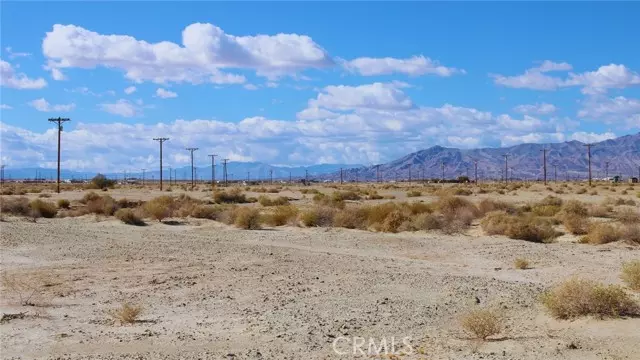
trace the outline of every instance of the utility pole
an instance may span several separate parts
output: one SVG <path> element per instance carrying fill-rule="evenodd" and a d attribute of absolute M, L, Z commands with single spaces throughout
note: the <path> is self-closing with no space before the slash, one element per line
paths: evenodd
<path fill-rule="evenodd" d="M 172 184 L 172 176 L 173 170 L 172 172 L 172 168 L 170 165 L 169 170 L 169 186 L 173 185 Z M 175 183 L 175 179 L 173 179 L 174 181 L 174 185 Z"/>
<path fill-rule="evenodd" d="M 357 185 L 359 180 L 358 177 L 359 169 L 356 168 L 355 171 L 355 182 Z"/>
<path fill-rule="evenodd" d="M 57 123 L 58 131 L 58 138 L 57 161 L 57 193 L 60 193 L 60 168 L 61 148 L 61 133 L 63 130 L 63 123 L 71 120 L 68 118 L 63 118 L 59 117 L 57 118 L 49 118 L 48 121 Z"/>
<path fill-rule="evenodd" d="M 271 168 L 269 169 L 270 177 L 270 184 L 273 184 L 273 169 Z"/>
<path fill-rule="evenodd" d="M 305 185 L 307 185 L 307 187 L 309 183 L 308 182 L 308 171 L 309 170 L 305 169 Z"/>
<path fill-rule="evenodd" d="M 186 148 L 187 151 L 190 151 L 191 161 L 191 188 L 192 192 L 194 188 L 194 164 L 193 155 L 194 151 L 198 150 L 198 148 Z"/>
<path fill-rule="evenodd" d="M 0 184 L 3 185 L 4 183 L 4 170 L 6 166 L 7 165 L 4 164 L 0 165 Z"/>
<path fill-rule="evenodd" d="M 168 140 L 170 138 L 166 138 L 162 137 L 164 138 L 152 138 L 154 139 L 152 140 L 159 141 L 160 147 L 160 191 L 162 191 L 163 181 L 163 143 Z"/>
<path fill-rule="evenodd" d="M 478 161 L 476 160 L 474 160 L 474 170 L 475 184 L 478 185 Z"/>
<path fill-rule="evenodd" d="M 441 166 L 442 176 L 441 180 L 444 185 L 445 177 L 445 163 L 443 162 L 441 162 Z"/>
<path fill-rule="evenodd" d="M 543 169 L 544 185 L 547 185 L 547 175 L 546 156 L 547 150 L 546 148 L 542 148 L 544 149 L 539 150 L 543 152 Z"/>
<path fill-rule="evenodd" d="M 605 163 L 605 178 L 606 178 L 610 177 L 608 175 L 609 163 L 611 162 L 607 161 Z"/>
<path fill-rule="evenodd" d="M 558 183 L 557 182 L 557 163 L 554 162 L 553 164 L 554 168 L 554 182 Z"/>
<path fill-rule="evenodd" d="M 293 172 L 289 171 L 289 184 L 292 184 L 292 173 Z"/>
<path fill-rule="evenodd" d="M 227 163 L 229 159 L 223 159 L 223 179 L 225 187 L 227 186 L 228 177 L 227 172 Z"/>
<path fill-rule="evenodd" d="M 409 165 L 409 169 L 407 170 L 409 170 L 408 179 L 409 184 L 411 184 L 412 179 L 411 176 L 411 169 L 412 171 L 411 165 Z"/>
<path fill-rule="evenodd" d="M 145 183 L 145 177 L 146 169 L 143 168 L 142 171 L 143 172 L 142 177 L 142 184 L 144 187 Z"/>
<path fill-rule="evenodd" d="M 250 171 L 248 171 L 247 174 L 247 184 L 251 183 L 250 182 Z"/>
<path fill-rule="evenodd" d="M 583 145 L 587 147 L 588 157 L 588 176 L 589 186 L 593 185 L 592 184 L 592 179 L 591 160 L 591 148 L 592 144 L 584 144 L 586 145 Z"/>
<path fill-rule="evenodd" d="M 219 155 L 215 154 L 210 154 L 208 155 L 211 159 L 211 165 L 212 169 L 211 178 L 211 183 L 212 187 L 215 187 L 215 157 Z"/>
<path fill-rule="evenodd" d="M 504 175 L 505 183 L 508 183 L 508 159 L 509 155 L 508 154 L 504 154 L 503 156 L 505 159 L 505 173 Z"/>
<path fill-rule="evenodd" d="M 343 184 L 343 168 L 340 168 L 340 184 Z"/>
<path fill-rule="evenodd" d="M 379 165 L 380 164 L 376 165 L 376 182 L 380 182 L 379 167 L 381 166 Z"/>

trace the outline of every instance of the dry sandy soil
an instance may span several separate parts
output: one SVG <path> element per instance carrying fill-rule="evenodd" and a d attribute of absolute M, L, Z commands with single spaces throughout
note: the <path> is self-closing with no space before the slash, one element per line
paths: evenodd
<path fill-rule="evenodd" d="M 621 243 L 596 246 L 577 244 L 572 236 L 563 236 L 553 244 L 540 244 L 483 235 L 478 226 L 472 227 L 467 234 L 450 236 L 434 232 L 387 234 L 341 229 L 281 227 L 254 231 L 240 230 L 214 221 L 190 219 L 172 225 L 154 222 L 142 227 L 125 225 L 112 218 L 101 219 L 88 215 L 76 218 L 40 219 L 35 223 L 22 218 L 8 217 L 0 225 L 1 266 L 4 273 L 26 283 L 46 281 L 46 290 L 33 298 L 37 306 L 20 306 L 17 293 L 3 285 L 0 313 L 24 313 L 24 318 L 6 319 L 0 324 L 1 358 L 6 359 L 313 359 L 395 358 L 390 356 L 353 355 L 353 337 L 369 339 L 379 342 L 395 338 L 397 352 L 408 351 L 398 359 L 640 359 L 640 318 L 605 320 L 586 318 L 573 321 L 553 320 L 539 303 L 540 294 L 554 284 L 574 276 L 618 284 L 622 262 L 640 258 L 640 249 Z M 506 329 L 491 341 L 479 342 L 463 332 L 458 322 L 462 313 L 485 306 L 501 311 Z M 144 307 L 138 323 L 121 326 L 109 313 L 126 302 Z M 516 257 L 529 258 L 532 269 L 515 270 L 512 263 Z M 113 198 L 149 198 L 158 194 L 113 193 Z M 523 202 L 546 194 L 521 192 L 517 200 Z M 80 192 L 57 195 L 69 199 L 82 197 Z M 401 345 L 406 336 L 411 348 Z"/>

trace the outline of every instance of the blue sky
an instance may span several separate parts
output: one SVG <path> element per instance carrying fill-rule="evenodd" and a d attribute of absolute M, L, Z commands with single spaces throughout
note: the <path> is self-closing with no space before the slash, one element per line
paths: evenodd
<path fill-rule="evenodd" d="M 63 167 L 104 171 L 150 167 L 158 163 L 156 144 L 150 138 L 168 135 L 166 162 L 175 166 L 188 164 L 186 146 L 201 148 L 197 163 L 206 164 L 208 153 L 216 153 L 237 161 L 262 161 L 274 164 L 360 163 L 367 164 L 389 161 L 412 151 L 436 145 L 459 147 L 506 146 L 524 142 L 595 141 L 640 131 L 640 51 L 638 45 L 640 3 L 347 3 L 335 2 L 313 3 L 119 2 L 89 3 L 67 2 L 39 3 L 1 2 L 2 84 L 1 90 L 2 162 L 12 167 L 54 166 L 55 133 L 47 117 L 67 116 L 73 120 L 64 128 Z"/>

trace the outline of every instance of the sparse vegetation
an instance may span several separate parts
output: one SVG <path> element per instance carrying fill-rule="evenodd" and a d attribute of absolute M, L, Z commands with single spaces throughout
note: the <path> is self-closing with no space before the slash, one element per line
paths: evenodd
<path fill-rule="evenodd" d="M 263 206 L 267 207 L 268 206 L 278 206 L 285 205 L 289 204 L 289 200 L 285 197 L 280 196 L 275 198 L 271 198 L 267 196 L 263 195 L 258 198 L 258 202 Z"/>
<path fill-rule="evenodd" d="M 111 311 L 110 315 L 114 318 L 119 321 L 123 324 L 132 324 L 138 321 L 138 318 L 141 314 L 143 309 L 140 305 L 132 305 L 129 303 L 124 303 L 118 308 Z"/>
<path fill-rule="evenodd" d="M 634 260 L 623 264 L 621 277 L 627 286 L 633 290 L 640 291 L 640 260 Z"/>
<path fill-rule="evenodd" d="M 102 189 L 113 188 L 115 184 L 114 180 L 107 179 L 105 175 L 101 174 L 97 174 L 90 182 L 88 186 L 89 189 Z"/>
<path fill-rule="evenodd" d="M 592 315 L 600 318 L 609 317 L 618 317 L 632 315 L 638 315 L 640 310 L 637 303 L 619 286 L 601 284 L 588 280 L 574 278 L 560 284 L 544 294 L 541 299 L 543 304 L 551 314 L 553 316 L 560 319 L 570 319 L 582 316 Z"/>
<path fill-rule="evenodd" d="M 499 334 L 502 330 L 502 318 L 495 312 L 488 309 L 477 309 L 469 312 L 463 315 L 460 320 L 462 328 L 467 332 L 479 339 L 485 340 L 489 337 Z"/>
<path fill-rule="evenodd" d="M 70 205 L 70 201 L 66 199 L 59 199 L 57 202 L 58 207 L 62 209 L 69 209 Z"/>
<path fill-rule="evenodd" d="M 261 229 L 261 220 L 260 213 L 257 209 L 246 207 L 236 207 L 234 217 L 234 225 L 240 229 L 253 230 Z"/>
<path fill-rule="evenodd" d="M 37 217 L 52 218 L 56 215 L 58 210 L 55 204 L 51 203 L 52 202 L 44 201 L 39 199 L 35 199 L 28 204 L 31 210 L 30 215 L 31 216 Z"/>
<path fill-rule="evenodd" d="M 127 208 L 121 208 L 115 212 L 114 216 L 121 221 L 126 224 L 131 225 L 141 226 L 146 225 L 142 218 L 138 216 L 134 210 Z"/>
<path fill-rule="evenodd" d="M 560 234 L 553 229 L 552 224 L 549 220 L 531 215 L 510 215 L 505 212 L 499 211 L 489 213 L 482 219 L 481 224 L 484 231 L 491 235 L 504 235 L 510 238 L 534 242 L 550 242 Z"/>
<path fill-rule="evenodd" d="M 213 194 L 213 198 L 215 202 L 219 204 L 224 203 L 234 204 L 245 203 L 249 202 L 245 195 L 241 191 L 240 189 L 236 188 L 237 189 L 232 189 L 228 191 L 217 191 Z"/>
<path fill-rule="evenodd" d="M 597 244 L 604 244 L 620 240 L 621 236 L 620 232 L 617 228 L 612 225 L 608 223 L 594 223 L 589 226 L 587 234 L 580 241 L 584 243 Z"/>
<path fill-rule="evenodd" d="M 516 258 L 514 262 L 514 267 L 517 269 L 523 270 L 529 268 L 529 262 L 527 259 L 523 258 Z"/>

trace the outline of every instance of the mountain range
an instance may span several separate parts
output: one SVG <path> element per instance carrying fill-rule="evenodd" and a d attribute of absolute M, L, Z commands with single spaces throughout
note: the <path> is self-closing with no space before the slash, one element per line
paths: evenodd
<path fill-rule="evenodd" d="M 588 153 L 587 144 L 577 141 L 560 143 L 536 144 L 523 144 L 501 148 L 461 149 L 435 146 L 412 153 L 387 163 L 369 166 L 355 164 L 322 164 L 305 167 L 274 166 L 259 162 L 229 162 L 226 169 L 230 179 L 269 179 L 272 170 L 274 179 L 303 178 L 308 174 L 309 178 L 323 180 L 339 180 L 342 172 L 343 181 L 353 181 L 374 180 L 379 176 L 382 180 L 437 179 L 452 179 L 465 175 L 474 180 L 476 161 L 479 179 L 503 179 L 505 170 L 505 154 L 508 177 L 512 179 L 538 180 L 543 178 L 543 149 L 546 149 L 547 179 L 586 179 L 588 174 Z M 623 177 L 640 176 L 640 133 L 591 144 L 592 177 L 597 178 L 618 175 Z M 32 168 L 13 169 L 5 168 L 5 179 L 32 179 L 37 176 L 44 179 L 56 179 L 56 169 Z M 89 179 L 95 176 L 96 172 L 70 171 L 62 169 L 61 179 Z M 190 166 L 172 169 L 172 177 L 176 176 L 180 180 L 190 179 Z M 196 168 L 196 178 L 203 180 L 211 180 L 211 166 Z M 159 171 L 150 169 L 145 173 L 146 179 L 159 179 Z M 122 179 L 125 174 L 121 172 L 104 174 L 109 178 Z M 222 164 L 216 164 L 216 179 L 222 179 Z M 126 173 L 127 178 L 142 178 L 142 172 Z M 165 167 L 164 177 L 168 179 L 169 169 Z"/>
<path fill-rule="evenodd" d="M 382 180 L 437 179 L 443 178 L 448 179 L 466 176 L 473 180 L 475 176 L 475 161 L 477 161 L 478 179 L 504 179 L 505 159 L 509 178 L 534 180 L 543 178 L 543 149 L 546 149 L 547 179 L 585 179 L 588 175 L 588 153 L 587 144 L 577 141 L 570 141 L 561 143 L 535 144 L 523 144 L 501 148 L 461 149 L 435 146 L 412 153 L 387 163 L 344 170 L 342 176 L 344 181 L 374 180 L 379 176 Z M 596 178 L 618 175 L 623 177 L 640 176 L 640 133 L 591 144 L 591 154 L 592 176 Z M 325 175 L 321 178 L 336 180 L 340 178 L 340 170 Z"/>

